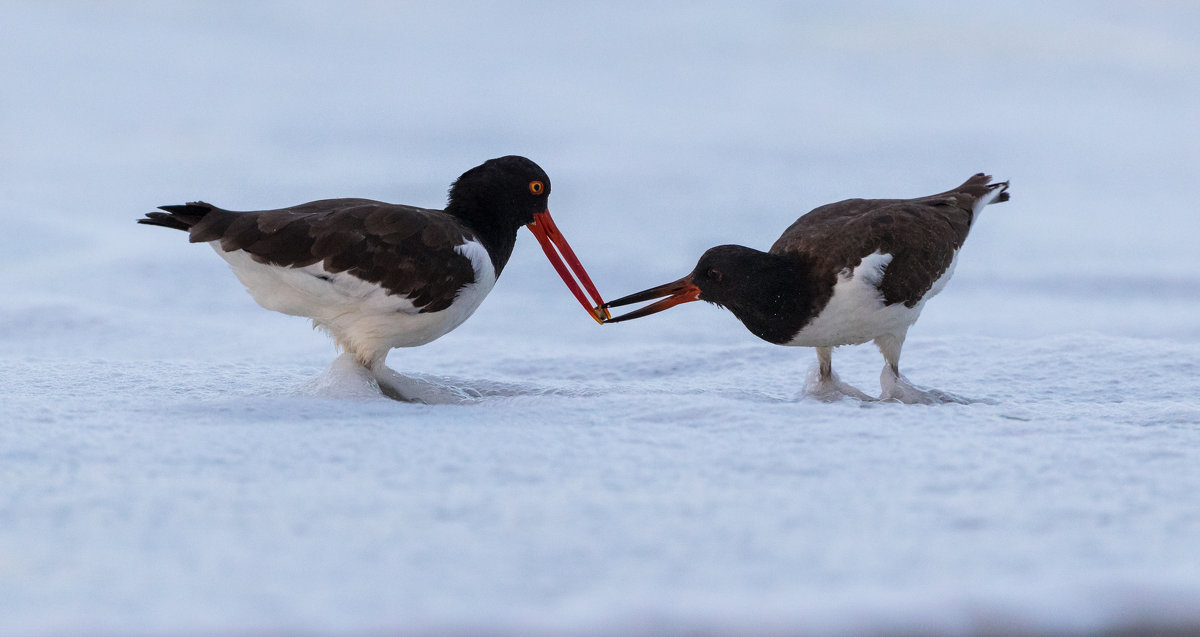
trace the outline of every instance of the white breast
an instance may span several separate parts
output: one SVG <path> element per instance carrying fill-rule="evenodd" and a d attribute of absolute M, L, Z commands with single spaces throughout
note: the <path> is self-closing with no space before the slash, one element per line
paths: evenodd
<path fill-rule="evenodd" d="M 852 272 L 847 269 L 839 273 L 831 298 L 821 312 L 787 344 L 797 346 L 820 347 L 860 344 L 886 334 L 903 335 L 918 318 L 926 301 L 941 291 L 952 274 L 957 260 L 957 252 L 950 265 L 916 306 L 910 308 L 901 303 L 886 305 L 879 287 L 886 269 L 894 257 L 890 254 L 876 252 L 865 257 Z"/>
<path fill-rule="evenodd" d="M 475 282 L 462 288 L 449 308 L 438 312 L 420 313 L 408 297 L 388 294 L 386 289 L 343 272 L 330 274 L 320 263 L 301 268 L 290 268 L 258 263 L 243 251 L 224 252 L 217 241 L 209 243 L 230 265 L 235 274 L 255 300 L 263 307 L 286 314 L 311 318 L 316 326 L 327 330 L 342 348 L 353 353 L 367 366 L 381 364 L 391 348 L 419 346 L 432 341 L 454 329 L 473 313 L 495 284 L 496 278 L 491 260 L 484 246 L 475 240 L 456 247 L 458 252 L 469 258 L 475 273 Z"/>

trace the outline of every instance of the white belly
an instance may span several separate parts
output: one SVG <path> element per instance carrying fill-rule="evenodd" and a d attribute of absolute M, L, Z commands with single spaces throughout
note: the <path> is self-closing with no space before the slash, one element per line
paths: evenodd
<path fill-rule="evenodd" d="M 475 273 L 475 282 L 461 289 L 450 308 L 437 312 L 421 313 L 407 297 L 389 294 L 379 285 L 362 280 L 347 273 L 329 273 L 319 263 L 302 268 L 290 268 L 259 263 L 243 251 L 224 252 L 218 240 L 209 243 L 230 265 L 235 274 L 255 300 L 264 308 L 286 314 L 311 318 L 316 326 L 329 332 L 341 348 L 355 354 L 359 361 L 368 366 L 382 364 L 388 350 L 398 347 L 410 347 L 426 344 L 453 330 L 472 314 L 494 286 L 496 279 L 491 260 L 482 244 L 473 241 L 455 248 L 471 260 Z"/>
<path fill-rule="evenodd" d="M 957 258 L 957 252 L 950 265 L 921 300 L 911 308 L 901 303 L 886 305 L 879 287 L 885 270 L 893 255 L 876 252 L 864 258 L 853 272 L 844 271 L 838 275 L 831 298 L 821 313 L 806 325 L 787 345 L 815 347 L 827 347 L 860 344 L 888 334 L 902 336 L 918 318 L 925 302 L 941 291 L 953 273 Z"/>

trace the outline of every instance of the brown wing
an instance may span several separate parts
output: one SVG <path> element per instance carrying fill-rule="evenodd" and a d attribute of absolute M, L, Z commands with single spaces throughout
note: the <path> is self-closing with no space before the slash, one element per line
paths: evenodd
<path fill-rule="evenodd" d="M 284 209 L 246 212 L 227 211 L 202 202 L 162 207 L 167 213 L 150 213 L 143 222 L 188 230 L 191 242 L 219 241 L 224 251 L 243 250 L 260 263 L 299 268 L 318 263 L 329 273 L 345 272 L 380 285 L 391 294 L 406 296 L 422 312 L 435 312 L 448 308 L 461 288 L 475 281 L 475 273 L 470 259 L 454 249 L 474 237 L 456 219 L 440 211 L 359 199 L 336 199 L 312 202 Z"/>
<path fill-rule="evenodd" d="M 863 258 L 877 251 L 893 255 L 880 285 L 886 304 L 903 303 L 911 308 L 919 301 L 951 264 L 955 252 L 964 242 L 973 220 L 974 208 L 980 198 L 998 188 L 1006 187 L 1006 183 L 989 184 L 990 177 L 979 173 L 954 190 L 926 197 L 911 199 L 851 199 L 819 207 L 803 216 L 790 226 L 770 249 L 770 253 L 802 255 L 813 264 L 813 270 L 834 276 L 844 268 L 856 268 Z M 1009 195 L 1002 191 L 993 201 L 1006 201 Z"/>

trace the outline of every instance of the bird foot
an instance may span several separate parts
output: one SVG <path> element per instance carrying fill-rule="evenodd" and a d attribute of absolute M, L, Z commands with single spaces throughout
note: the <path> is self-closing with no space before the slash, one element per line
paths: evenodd
<path fill-rule="evenodd" d="M 439 383 L 425 378 L 403 375 L 381 364 L 371 370 L 380 391 L 383 395 L 394 400 L 426 404 L 464 404 L 476 402 L 483 396 L 477 391 Z"/>
<path fill-rule="evenodd" d="M 300 392 L 306 395 L 345 400 L 368 400 L 380 397 L 380 387 L 369 369 L 359 364 L 353 355 L 343 354 L 334 360 L 327 369 L 318 376 L 301 385 Z"/>
<path fill-rule="evenodd" d="M 897 402 L 905 404 L 923 404 L 927 405 L 942 404 L 969 404 L 974 401 L 946 392 L 930 388 L 925 388 L 912 384 L 904 376 L 894 373 L 890 367 L 885 367 L 881 377 L 881 387 L 882 391 L 879 400 L 883 402 Z"/>
<path fill-rule="evenodd" d="M 814 367 L 807 377 L 803 392 L 804 396 L 825 402 L 836 402 L 848 398 L 861 401 L 874 401 L 872 397 L 851 385 L 842 381 L 836 374 L 832 373 L 827 376 L 823 376 L 818 368 Z"/>
<path fill-rule="evenodd" d="M 403 375 L 381 364 L 373 368 L 364 367 L 352 354 L 346 353 L 337 357 L 322 374 L 304 384 L 301 390 L 304 394 L 343 400 L 364 400 L 377 399 L 381 396 L 404 402 L 431 404 L 463 404 L 477 401 L 483 394 L 470 389 L 462 389 L 433 380 Z"/>

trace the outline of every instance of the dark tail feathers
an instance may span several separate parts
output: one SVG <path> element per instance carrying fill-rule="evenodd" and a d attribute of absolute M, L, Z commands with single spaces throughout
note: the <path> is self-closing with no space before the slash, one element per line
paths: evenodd
<path fill-rule="evenodd" d="M 997 189 L 1001 191 L 991 199 L 990 203 L 1001 203 L 1009 200 L 1008 188 L 1009 181 L 990 183 L 991 176 L 978 172 L 949 194 L 964 193 L 978 200 L 983 198 Z"/>
<path fill-rule="evenodd" d="M 139 224 L 152 225 L 187 231 L 215 208 L 210 204 L 203 202 L 192 202 L 182 205 L 172 205 L 160 206 L 159 209 L 166 212 L 148 212 L 145 217 L 137 220 Z"/>

